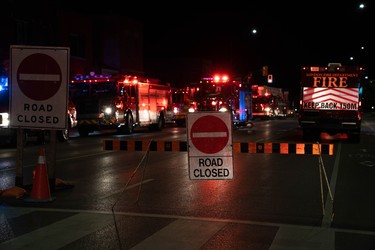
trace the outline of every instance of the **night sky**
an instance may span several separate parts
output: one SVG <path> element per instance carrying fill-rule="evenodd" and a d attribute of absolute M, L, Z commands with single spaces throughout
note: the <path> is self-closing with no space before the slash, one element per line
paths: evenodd
<path fill-rule="evenodd" d="M 300 67 L 306 65 L 326 65 L 331 62 L 339 62 L 343 64 L 356 64 L 366 66 L 371 77 L 374 71 L 374 63 L 370 61 L 374 54 L 374 46 L 371 31 L 374 31 L 370 18 L 373 6 L 365 2 L 365 8 L 360 10 L 358 1 L 316 1 L 290 2 L 280 1 L 280 3 L 264 0 L 258 3 L 253 1 L 241 4 L 218 5 L 207 7 L 200 7 L 179 3 L 179 7 L 158 4 L 153 11 L 145 11 L 140 15 L 133 16 L 144 22 L 144 54 L 146 62 L 149 58 L 200 58 L 210 60 L 218 70 L 225 70 L 234 75 L 240 75 L 244 76 L 250 72 L 260 70 L 262 66 L 269 66 L 269 73 L 273 74 L 274 83 L 281 87 L 291 87 L 298 86 Z M 253 28 L 257 29 L 257 34 L 250 33 Z M 354 61 L 349 60 L 350 56 L 354 57 Z M 361 50 L 361 46 L 365 46 L 365 50 Z"/>
<path fill-rule="evenodd" d="M 162 2 L 158 1 L 146 2 L 134 1 L 121 4 L 117 1 L 108 1 L 96 3 L 71 1 L 67 0 L 56 0 L 62 6 L 100 15 L 121 14 L 142 21 L 144 28 L 143 34 L 144 50 L 144 64 L 149 65 L 159 59 L 180 60 L 198 59 L 212 62 L 212 72 L 217 71 L 227 72 L 233 76 L 246 77 L 249 73 L 260 71 L 263 66 L 268 66 L 269 72 L 273 77 L 275 86 L 292 89 L 292 91 L 298 89 L 301 66 L 312 65 L 326 65 L 331 62 L 363 66 L 367 68 L 370 79 L 374 79 L 375 65 L 375 45 L 373 36 L 374 8 L 369 0 L 365 4 L 364 10 L 359 8 L 360 1 L 347 0 L 343 1 L 333 0 L 297 1 L 232 1 L 228 3 L 206 2 L 195 3 L 191 1 Z M 189 72 L 190 68 L 180 68 L 172 71 Z M 256 29 L 257 33 L 252 35 L 252 29 Z M 37 8 L 34 2 L 28 2 Z M 349 60 L 350 56 L 354 57 L 353 61 Z M 360 50 L 363 45 L 365 50 Z M 8 0 L 12 2 L 18 0 Z"/>

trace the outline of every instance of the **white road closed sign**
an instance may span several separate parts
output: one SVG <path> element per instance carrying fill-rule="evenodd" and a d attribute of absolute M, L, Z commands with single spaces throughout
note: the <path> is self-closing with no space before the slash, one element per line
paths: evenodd
<path fill-rule="evenodd" d="M 11 67 L 10 102 L 10 123 L 11 127 L 24 128 L 53 129 L 65 129 L 67 125 L 68 91 L 69 70 L 69 48 L 44 47 L 30 46 L 11 46 L 11 57 L 10 63 Z"/>
<path fill-rule="evenodd" d="M 188 113 L 187 123 L 188 149 L 190 179 L 233 179 L 233 154 L 232 131 L 232 125 L 231 114 L 228 112 L 197 112 L 197 113 Z"/>

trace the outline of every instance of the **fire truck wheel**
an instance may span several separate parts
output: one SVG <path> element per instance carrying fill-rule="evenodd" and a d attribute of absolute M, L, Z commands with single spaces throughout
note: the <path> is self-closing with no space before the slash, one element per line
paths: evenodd
<path fill-rule="evenodd" d="M 63 142 L 65 142 L 69 140 L 69 127 L 68 129 L 62 130 L 58 130 L 57 133 L 57 137 L 58 141 Z"/>
<path fill-rule="evenodd" d="M 163 129 L 165 125 L 165 119 L 163 113 L 161 113 L 157 122 L 157 123 L 151 125 L 149 128 L 151 131 L 159 131 Z"/>
<path fill-rule="evenodd" d="M 129 134 L 133 133 L 134 127 L 133 128 L 134 123 L 133 120 L 133 116 L 131 114 L 127 114 L 126 116 L 126 120 L 124 128 L 124 132 L 127 134 Z"/>
<path fill-rule="evenodd" d="M 165 124 L 165 119 L 163 114 L 161 114 L 159 118 L 157 126 L 157 130 L 162 130 L 164 128 Z"/>

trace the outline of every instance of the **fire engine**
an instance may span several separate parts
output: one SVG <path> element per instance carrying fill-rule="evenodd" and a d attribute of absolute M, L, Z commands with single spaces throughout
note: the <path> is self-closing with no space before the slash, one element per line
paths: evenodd
<path fill-rule="evenodd" d="M 306 66 L 301 68 L 301 95 L 299 117 L 299 123 L 303 131 L 303 137 L 306 138 L 317 135 L 324 131 L 331 134 L 343 133 L 350 136 L 353 141 L 359 141 L 360 137 L 362 114 L 362 97 L 363 87 L 365 83 L 365 69 L 360 66 L 343 66 L 338 63 L 334 63 L 327 66 Z"/>
<path fill-rule="evenodd" d="M 262 119 L 279 118 L 286 118 L 286 117 L 290 111 L 288 103 L 288 97 L 289 93 L 281 88 L 268 86 L 268 85 L 251 85 L 252 95 L 252 119 L 258 118 Z"/>
<path fill-rule="evenodd" d="M 186 123 L 186 118 L 188 113 L 191 112 L 195 112 L 196 110 L 196 103 L 194 100 L 194 94 L 195 88 L 186 87 L 184 88 L 174 88 L 172 91 L 172 96 L 173 108 L 174 118 L 173 118 L 177 126 L 184 126 Z"/>
<path fill-rule="evenodd" d="M 147 127 L 150 129 L 161 130 L 167 123 L 173 123 L 173 112 L 171 104 L 171 87 L 167 85 L 161 84 L 159 80 L 149 78 L 126 75 L 99 75 L 91 74 L 89 75 L 77 75 L 70 81 L 69 88 L 70 95 L 77 108 L 77 129 L 80 136 L 86 136 L 90 133 L 105 129 L 115 129 L 122 134 L 129 134 L 133 133 L 135 128 L 140 127 Z"/>
<path fill-rule="evenodd" d="M 196 107 L 197 111 L 213 111 L 232 112 L 232 120 L 235 127 L 252 127 L 253 124 L 250 120 L 251 104 L 251 93 L 243 85 L 241 81 L 235 80 L 231 80 L 228 75 L 222 74 L 217 74 L 212 77 L 205 77 L 200 80 L 199 83 L 192 83 L 190 87 L 195 89 L 194 94 L 194 99 L 196 103 Z"/>

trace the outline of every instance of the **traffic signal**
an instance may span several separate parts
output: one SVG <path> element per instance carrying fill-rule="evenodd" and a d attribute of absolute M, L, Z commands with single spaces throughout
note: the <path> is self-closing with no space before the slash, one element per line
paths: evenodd
<path fill-rule="evenodd" d="M 268 66 L 263 66 L 262 69 L 262 74 L 263 76 L 267 76 L 268 74 Z"/>
<path fill-rule="evenodd" d="M 273 78 L 272 74 L 269 74 L 267 77 L 267 81 L 268 83 L 272 83 L 273 82 Z"/>

